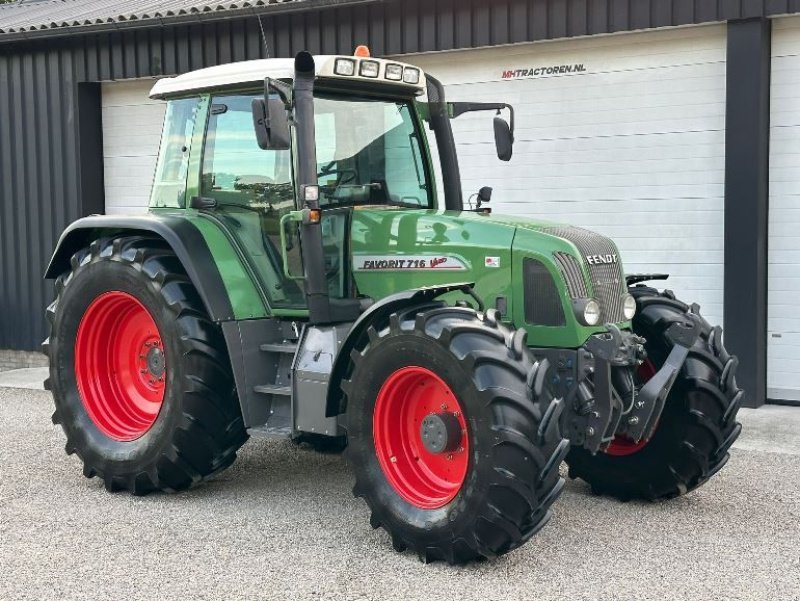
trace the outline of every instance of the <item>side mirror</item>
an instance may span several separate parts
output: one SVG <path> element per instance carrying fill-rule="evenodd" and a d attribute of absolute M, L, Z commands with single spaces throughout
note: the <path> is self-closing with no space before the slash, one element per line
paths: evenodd
<path fill-rule="evenodd" d="M 482 203 L 488 203 L 491 199 L 493 188 L 488 186 L 485 186 L 479 189 L 477 196 L 478 200 L 478 207 L 480 207 Z"/>
<path fill-rule="evenodd" d="M 257 98 L 252 101 L 252 111 L 254 128 L 258 145 L 262 150 L 289 150 L 291 142 L 288 117 L 283 99 L 271 97 L 272 87 L 268 78 L 265 82 L 265 93 L 264 98 Z"/>
<path fill-rule="evenodd" d="M 513 135 L 509 125 L 501 116 L 495 116 L 493 124 L 494 126 L 494 135 L 497 155 L 500 160 L 507 161 L 511 159 L 513 151 Z"/>

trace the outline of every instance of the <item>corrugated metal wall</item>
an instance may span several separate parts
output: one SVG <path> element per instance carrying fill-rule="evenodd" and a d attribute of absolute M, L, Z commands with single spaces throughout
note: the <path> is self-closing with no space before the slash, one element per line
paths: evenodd
<path fill-rule="evenodd" d="M 70 221 L 103 208 L 99 88 L 88 82 L 174 74 L 206 66 L 266 56 L 256 18 L 226 18 L 223 12 L 216 20 L 156 28 L 128 22 L 113 31 L 5 44 L 0 35 L 0 348 L 35 349 L 46 334 L 43 312 L 52 295 L 52 286 L 40 278 L 60 232 Z M 289 56 L 304 48 L 316 53 L 349 53 L 358 43 L 368 43 L 376 55 L 409 53 L 493 45 L 796 12 L 800 12 L 799 0 L 389 0 L 370 4 L 277 14 L 273 8 L 263 20 L 272 56 Z"/>

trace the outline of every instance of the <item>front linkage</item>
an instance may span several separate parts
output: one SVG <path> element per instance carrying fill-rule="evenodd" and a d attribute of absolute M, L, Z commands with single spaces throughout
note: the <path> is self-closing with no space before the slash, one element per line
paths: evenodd
<path fill-rule="evenodd" d="M 554 396 L 565 401 L 560 423 L 562 434 L 569 438 L 573 446 L 579 446 L 593 454 L 603 450 L 619 435 L 635 443 L 649 439 L 653 434 L 669 394 L 677 378 L 690 349 L 701 332 L 698 319 L 690 315 L 684 322 L 672 324 L 667 334 L 674 346 L 660 370 L 638 390 L 634 372 L 646 360 L 645 339 L 632 332 L 620 330 L 615 324 L 607 324 L 608 332 L 592 335 L 583 347 L 574 350 L 543 348 L 531 348 L 535 356 L 547 359 L 550 365 L 548 383 Z"/>

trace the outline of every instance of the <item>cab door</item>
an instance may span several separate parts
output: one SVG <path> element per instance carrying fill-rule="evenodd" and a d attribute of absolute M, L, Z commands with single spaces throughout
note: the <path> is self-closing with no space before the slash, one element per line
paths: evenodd
<path fill-rule="evenodd" d="M 303 272 L 299 237 L 289 230 L 281 240 L 281 218 L 295 208 L 295 191 L 293 183 L 292 155 L 290 150 L 262 150 L 257 144 L 252 120 L 251 103 L 256 94 L 212 95 L 204 145 L 200 183 L 200 196 L 215 200 L 213 212 L 237 243 L 264 291 L 272 309 L 304 309 L 306 304 L 302 276 Z M 284 253 L 287 257 L 288 275 L 284 267 Z"/>

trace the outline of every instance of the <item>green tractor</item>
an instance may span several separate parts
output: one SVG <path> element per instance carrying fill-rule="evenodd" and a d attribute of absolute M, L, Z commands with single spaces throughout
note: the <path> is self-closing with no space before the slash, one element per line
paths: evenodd
<path fill-rule="evenodd" d="M 566 459 L 571 477 L 586 480 L 595 492 L 623 499 L 666 499 L 700 487 L 725 464 L 741 426 L 735 420 L 743 395 L 734 381 L 737 362 L 723 347 L 721 328 L 708 325 L 696 307 L 641 283 L 666 275 L 625 275 L 613 241 L 585 229 L 490 213 L 488 187 L 465 209 L 451 120 L 471 111 L 492 112 L 498 159 L 511 159 L 514 109 L 503 103 L 446 103 L 441 83 L 413 66 L 357 52 L 355 56 L 316 56 L 304 52 L 291 59 L 258 60 L 214 67 L 157 81 L 150 96 L 167 101 L 165 124 L 147 216 L 91 216 L 72 223 L 61 237 L 45 276 L 55 280 L 56 300 L 48 307 L 50 376 L 46 384 L 56 400 L 53 421 L 64 428 L 67 454 L 78 454 L 86 477 L 98 476 L 109 491 L 182 491 L 227 468 L 249 435 L 282 437 L 322 448 L 342 447 L 355 476 L 354 493 L 369 505 L 372 527 L 384 527 L 398 551 L 409 549 L 424 559 L 458 563 L 501 555 L 523 544 L 546 523 L 564 484 L 559 467 Z M 438 191 L 426 130 L 434 136 L 442 181 Z"/>

